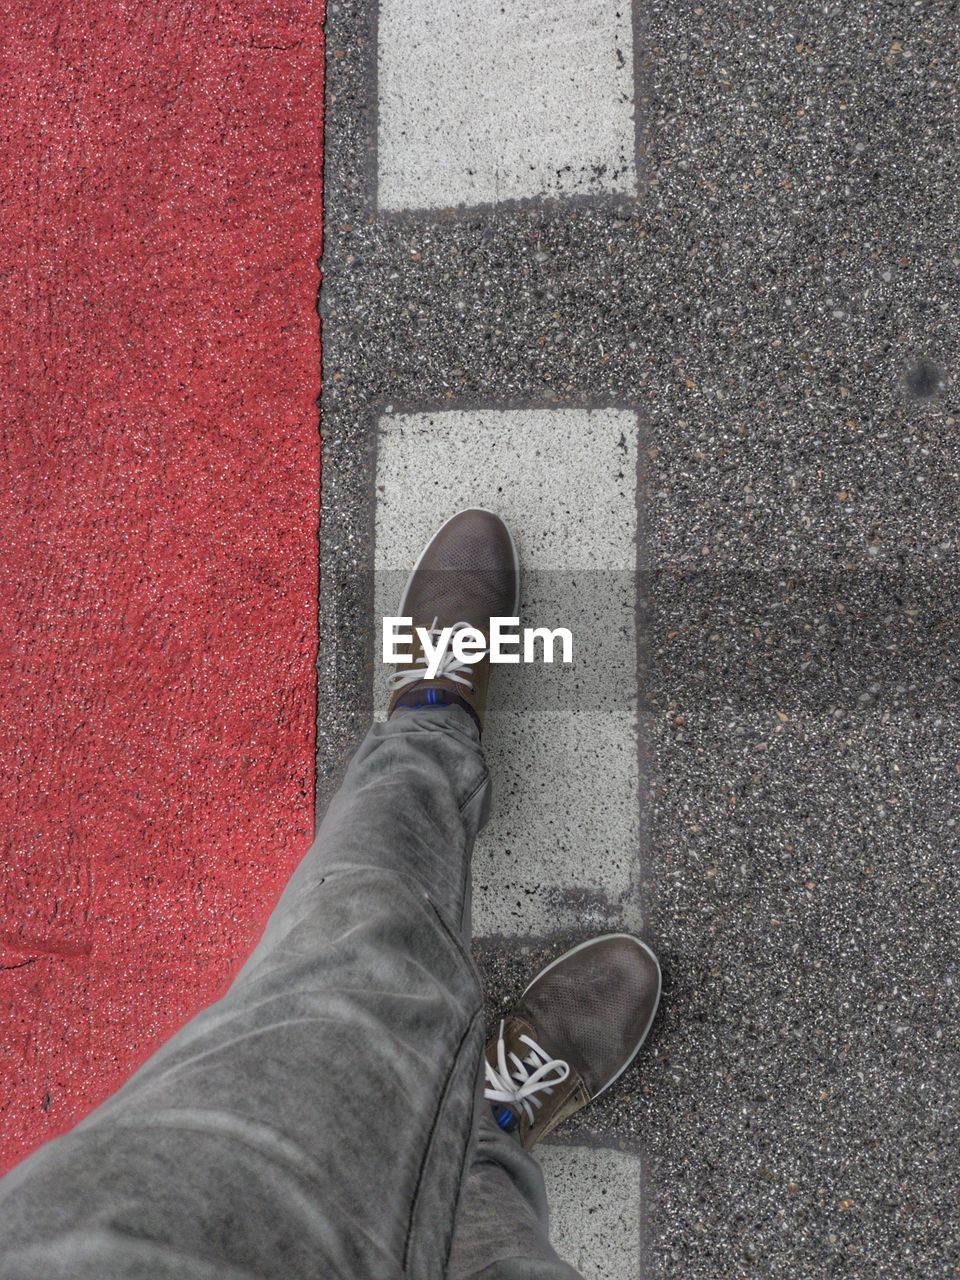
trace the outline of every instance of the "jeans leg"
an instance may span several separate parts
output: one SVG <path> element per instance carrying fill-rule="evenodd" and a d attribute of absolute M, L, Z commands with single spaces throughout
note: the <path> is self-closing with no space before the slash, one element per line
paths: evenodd
<path fill-rule="evenodd" d="M 241 1279 L 442 1277 L 446 1268 L 456 1206 L 471 1141 L 472 1100 L 483 1031 L 478 979 L 463 943 L 472 845 L 489 807 L 488 779 L 474 723 L 459 707 L 404 712 L 373 728 L 354 759 L 311 849 L 290 881 L 257 948 L 225 996 L 182 1029 L 122 1089 L 68 1135 L 44 1147 L 0 1183 L 0 1279 L 11 1280 Z"/>
<path fill-rule="evenodd" d="M 481 1100 L 478 1138 L 465 1184 L 447 1280 L 580 1280 L 579 1273 L 559 1258 L 550 1244 L 547 1202 L 543 1178 L 539 1165 L 522 1147 L 516 1137 L 500 1130 L 494 1121 L 488 1104 Z"/>

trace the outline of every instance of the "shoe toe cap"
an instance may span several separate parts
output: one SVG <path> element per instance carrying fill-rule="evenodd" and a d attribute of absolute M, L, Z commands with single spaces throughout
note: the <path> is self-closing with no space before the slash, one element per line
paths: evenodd
<path fill-rule="evenodd" d="M 650 947 L 631 935 L 608 935 L 580 945 L 547 970 L 532 984 L 522 1000 L 536 1026 L 543 1029 L 559 1056 L 565 1056 L 580 1074 L 593 1097 L 604 1090 L 632 1061 L 648 1033 L 658 1006 L 661 988 L 660 966 Z"/>
<path fill-rule="evenodd" d="M 445 523 L 436 534 L 422 557 L 420 571 L 411 587 L 410 609 L 413 614 L 436 612 L 449 622 L 465 621 L 484 628 L 490 616 L 513 616 L 517 602 L 518 564 L 512 536 L 504 521 L 491 512 L 476 507 L 459 512 Z"/>

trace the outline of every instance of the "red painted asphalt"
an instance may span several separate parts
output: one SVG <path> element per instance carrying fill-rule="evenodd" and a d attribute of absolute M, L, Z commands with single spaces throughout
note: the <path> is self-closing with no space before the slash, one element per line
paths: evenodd
<path fill-rule="evenodd" d="M 3 185 L 0 410 L 0 850 L 4 873 L 0 934 L 0 1168 L 71 1124 L 106 1095 L 188 1015 L 220 992 L 250 945 L 312 830 L 319 447 L 316 399 L 320 383 L 317 296 L 321 225 L 322 9 L 308 0 L 99 4 L 0 0 L 0 171 Z"/>

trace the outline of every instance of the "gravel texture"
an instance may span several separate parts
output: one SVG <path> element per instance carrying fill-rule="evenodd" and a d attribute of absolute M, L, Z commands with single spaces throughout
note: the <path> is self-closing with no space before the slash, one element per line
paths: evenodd
<path fill-rule="evenodd" d="M 652 1045 L 619 1089 L 570 1123 L 568 1138 L 630 1144 L 644 1154 L 651 1273 L 688 1279 L 752 1276 L 944 1277 L 958 1274 L 956 1181 L 957 945 L 960 905 L 954 869 L 958 815 L 956 577 L 960 402 L 957 393 L 957 14 L 952 6 L 892 4 L 654 5 L 637 13 L 640 194 L 636 201 L 557 202 L 406 216 L 376 216 L 374 32 L 367 4 L 330 4 L 325 319 L 324 659 L 319 732 L 325 789 L 370 711 L 368 642 L 375 421 L 386 404 L 410 410 L 478 405 L 629 405 L 641 413 L 643 737 L 641 894 L 665 968 L 665 1000 Z M 552 938 L 479 947 L 492 1006 L 504 1008 L 534 966 L 565 942 Z"/>

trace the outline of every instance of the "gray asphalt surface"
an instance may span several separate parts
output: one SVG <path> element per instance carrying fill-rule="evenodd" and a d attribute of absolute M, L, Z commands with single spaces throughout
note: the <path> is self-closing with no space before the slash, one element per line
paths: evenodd
<path fill-rule="evenodd" d="M 327 217 L 322 304 L 325 358 L 320 767 L 326 793 L 370 712 L 369 636 L 374 424 L 383 407 L 625 404 L 641 412 L 643 798 L 642 886 L 651 936 L 665 965 L 665 1001 L 650 1051 L 621 1088 L 571 1122 L 571 1137 L 641 1150 L 645 1160 L 649 1272 L 666 1277 L 945 1277 L 960 1274 L 957 1201 L 958 949 L 960 898 L 955 875 L 960 787 L 956 570 L 960 465 L 957 296 L 960 232 L 956 142 L 959 14 L 955 4 L 647 5 L 636 13 L 640 198 L 384 217 L 375 214 L 375 40 L 369 4 L 334 0 L 328 11 Z M 492 1010 L 505 1007 L 535 965 L 564 941 L 554 937 L 479 944 Z"/>

